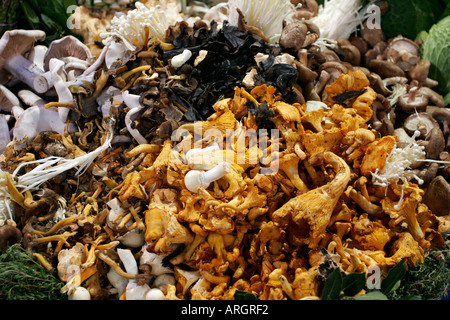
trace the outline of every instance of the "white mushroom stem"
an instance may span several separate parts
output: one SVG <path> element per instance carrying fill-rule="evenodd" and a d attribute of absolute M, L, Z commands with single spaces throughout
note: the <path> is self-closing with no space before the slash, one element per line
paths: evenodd
<path fill-rule="evenodd" d="M 194 148 L 187 151 L 185 156 L 188 163 L 189 164 L 191 164 L 194 157 L 199 155 L 206 156 L 207 156 L 209 152 L 221 150 L 217 144 L 213 144 L 203 148 Z"/>
<path fill-rule="evenodd" d="M 185 184 L 187 189 L 192 192 L 197 192 L 198 188 L 202 187 L 206 188 L 214 181 L 218 180 L 231 171 L 230 163 L 226 162 L 222 162 L 210 170 L 209 171 L 191 170 L 186 174 L 185 179 Z"/>
<path fill-rule="evenodd" d="M 141 134 L 138 130 L 132 127 L 132 122 L 136 119 L 137 115 L 144 107 L 140 104 L 140 96 L 138 95 L 131 94 L 127 91 L 123 91 L 122 96 L 123 100 L 130 109 L 127 113 L 125 117 L 125 123 L 128 131 L 139 144 L 144 144 L 148 143 L 147 141 Z"/>
<path fill-rule="evenodd" d="M 65 63 L 61 60 L 52 57 L 49 64 L 51 79 L 58 96 L 58 103 L 73 103 L 73 96 L 67 85 L 65 77 L 64 67 Z M 68 116 L 70 110 L 65 107 L 59 107 L 58 110 L 59 115 L 62 121 L 66 123 Z"/>
<path fill-rule="evenodd" d="M 26 84 L 38 93 L 46 93 L 49 89 L 49 85 L 47 80 L 44 75 L 44 71 L 21 55 L 17 54 L 6 61 L 4 68 L 9 72 L 15 77 Z"/>

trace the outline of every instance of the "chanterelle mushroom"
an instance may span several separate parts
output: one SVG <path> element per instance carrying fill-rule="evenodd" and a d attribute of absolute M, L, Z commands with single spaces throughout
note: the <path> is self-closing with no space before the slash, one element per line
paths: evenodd
<path fill-rule="evenodd" d="M 316 247 L 323 236 L 333 211 L 340 197 L 346 188 L 351 176 L 350 168 L 344 160 L 332 152 L 325 152 L 321 153 L 317 153 L 310 158 L 311 165 L 318 165 L 323 163 L 330 164 L 333 168 L 335 172 L 335 176 L 334 180 L 327 184 L 312 190 L 293 198 L 273 213 L 273 220 L 282 224 L 286 224 L 291 216 L 294 223 L 298 225 L 302 225 L 307 224 L 309 228 L 309 247 Z"/>
<path fill-rule="evenodd" d="M 49 85 L 47 80 L 44 75 L 44 71 L 39 69 L 38 67 L 24 57 L 23 54 L 30 50 L 35 42 L 44 40 L 46 36 L 45 31 L 35 30 L 22 30 L 17 30 L 6 31 L 0 40 L 0 84 L 6 84 L 10 79 L 10 75 L 11 75 L 25 83 L 38 93 L 44 93 L 48 91 Z"/>

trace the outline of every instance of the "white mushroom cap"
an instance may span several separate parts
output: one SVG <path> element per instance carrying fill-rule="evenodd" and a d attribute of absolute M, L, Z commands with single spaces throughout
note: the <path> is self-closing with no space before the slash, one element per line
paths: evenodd
<path fill-rule="evenodd" d="M 9 90 L 9 89 L 2 85 L 0 85 L 0 110 L 6 112 L 11 112 L 12 108 L 15 106 L 20 106 L 20 102 L 16 95 Z"/>
<path fill-rule="evenodd" d="M 86 61 L 90 59 L 92 55 L 88 47 L 74 36 L 69 35 L 60 39 L 52 41 L 45 55 L 44 60 L 44 70 L 49 72 L 50 64 L 50 60 L 53 58 L 61 59 L 71 57 Z"/>

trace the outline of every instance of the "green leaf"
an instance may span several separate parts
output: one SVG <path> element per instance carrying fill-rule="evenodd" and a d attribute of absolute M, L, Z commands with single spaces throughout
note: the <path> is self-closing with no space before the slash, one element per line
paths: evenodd
<path fill-rule="evenodd" d="M 253 294 L 245 291 L 237 290 L 236 290 L 234 294 L 234 300 L 257 300 L 256 296 Z"/>
<path fill-rule="evenodd" d="M 405 262 L 402 260 L 394 266 L 388 273 L 386 277 L 381 283 L 381 292 L 386 295 L 387 295 L 394 290 L 399 286 L 401 281 L 405 275 L 407 270 L 406 271 L 406 266 Z"/>
<path fill-rule="evenodd" d="M 423 30 L 427 30 L 434 24 L 445 9 L 444 5 L 438 0 L 430 0 L 426 1 L 420 0 L 397 0 L 393 1 L 389 1 L 389 8 L 385 15 L 382 16 L 381 21 L 382 28 L 387 38 L 391 38 L 402 35 L 413 40 L 419 32 Z"/>
<path fill-rule="evenodd" d="M 58 30 L 60 30 L 60 26 L 54 21 L 46 15 L 45 14 L 41 14 L 41 17 L 42 21 L 48 29 L 49 29 L 56 32 Z"/>
<path fill-rule="evenodd" d="M 343 281 L 342 290 L 345 296 L 354 296 L 364 289 L 366 284 L 366 277 L 365 273 L 351 273 L 344 277 Z"/>
<path fill-rule="evenodd" d="M 336 268 L 328 277 L 325 282 L 325 284 L 322 293 L 322 297 L 321 295 L 322 300 L 334 300 L 338 299 L 342 290 L 343 280 L 341 273 L 339 268 Z"/>
<path fill-rule="evenodd" d="M 354 297 L 355 300 L 388 300 L 388 298 L 382 292 L 378 290 L 374 290 L 367 293 L 367 294 Z"/>
<path fill-rule="evenodd" d="M 20 4 L 24 14 L 25 14 L 25 16 L 31 26 L 32 27 L 36 29 L 38 27 L 39 23 L 40 22 L 39 17 L 32 7 L 31 8 L 30 4 L 24 1 L 21 1 Z"/>

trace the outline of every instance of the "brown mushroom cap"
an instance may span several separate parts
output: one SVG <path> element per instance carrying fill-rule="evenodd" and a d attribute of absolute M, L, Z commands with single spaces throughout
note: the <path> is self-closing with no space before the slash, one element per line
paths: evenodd
<path fill-rule="evenodd" d="M 384 53 L 386 59 L 395 63 L 404 71 L 409 71 L 411 67 L 417 63 L 420 59 L 419 46 L 413 41 L 402 36 L 398 36 L 388 41 L 388 45 Z"/>
<path fill-rule="evenodd" d="M 88 47 L 79 40 L 73 36 L 69 35 L 54 41 L 52 41 L 45 55 L 44 60 L 44 68 L 47 72 L 49 69 L 49 63 L 52 58 L 56 58 L 75 57 L 81 60 L 87 60 L 92 57 L 92 55 Z"/>
<path fill-rule="evenodd" d="M 21 231 L 17 228 L 13 226 L 5 224 L 5 225 L 0 226 L 0 250 L 3 251 L 10 245 L 20 242 L 22 235 Z"/>
<path fill-rule="evenodd" d="M 15 30 L 9 30 L 5 32 L 0 40 L 0 84 L 4 84 L 10 80 L 9 72 L 3 69 L 4 64 L 6 63 L 8 59 L 16 55 L 22 55 L 30 50 L 33 46 L 36 41 L 43 41 L 46 36 L 45 32 L 40 30 L 26 30 L 19 29 Z"/>
<path fill-rule="evenodd" d="M 450 132 L 450 109 L 444 108 L 437 108 L 434 112 L 433 110 L 432 116 L 440 125 L 442 129 L 444 135 L 447 139 Z"/>
<path fill-rule="evenodd" d="M 398 77 L 405 77 L 405 73 L 399 66 L 394 63 L 390 61 L 377 59 L 373 59 L 369 62 L 368 66 L 371 71 L 373 71 L 378 74 L 383 78 Z"/>
<path fill-rule="evenodd" d="M 406 118 L 404 122 L 403 127 L 408 134 L 412 135 L 417 130 L 420 132 L 420 136 L 422 139 L 426 137 L 431 130 L 435 127 L 439 127 L 438 123 L 432 116 L 425 112 L 416 113 L 412 114 Z"/>
<path fill-rule="evenodd" d="M 308 28 L 303 22 L 297 21 L 288 24 L 284 27 L 279 40 L 280 45 L 285 48 L 292 48 L 297 51 L 302 47 L 306 37 L 308 30 Z"/>
<path fill-rule="evenodd" d="M 423 198 L 424 203 L 432 210 L 433 214 L 440 216 L 446 215 L 450 214 L 450 184 L 445 180 L 443 176 L 436 176 L 432 181 L 427 188 L 427 189 Z"/>
<path fill-rule="evenodd" d="M 428 96 L 425 95 L 420 93 L 416 90 L 410 90 L 410 92 L 400 96 L 398 99 L 397 103 L 404 112 L 408 113 L 421 112 L 425 111 L 428 104 L 429 100 Z"/>

